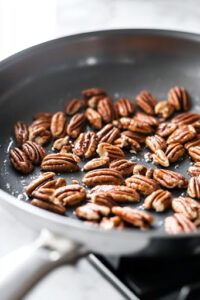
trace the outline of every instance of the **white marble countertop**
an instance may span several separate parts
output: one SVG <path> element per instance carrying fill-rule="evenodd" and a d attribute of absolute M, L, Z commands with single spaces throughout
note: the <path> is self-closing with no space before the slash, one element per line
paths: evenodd
<path fill-rule="evenodd" d="M 39 0 L 31 1 L 21 0 L 17 1 L 7 0 L 0 0 L 0 60 L 11 54 L 38 43 L 61 36 L 77 33 L 91 31 L 106 29 L 123 28 L 151 28 L 170 29 L 200 33 L 200 11 L 199 0 L 190 0 L 186 1 L 178 0 L 90 0 Z M 111 299 L 120 300 L 124 299 L 85 259 L 81 259 L 76 266 L 65 266 L 61 267 L 50 274 L 37 285 L 25 298 L 27 300 L 41 300 L 45 299 L 52 300 L 57 299 L 62 300 L 66 299 L 75 300 Z M 35 237 L 36 233 L 27 228 L 0 209 L 0 232 L 1 240 L 0 255 L 3 255 L 16 248 L 30 241 Z"/>

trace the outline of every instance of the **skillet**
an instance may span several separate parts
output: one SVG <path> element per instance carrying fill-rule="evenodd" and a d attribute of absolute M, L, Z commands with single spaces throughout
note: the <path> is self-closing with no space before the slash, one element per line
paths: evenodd
<path fill-rule="evenodd" d="M 195 34 L 160 30 L 114 30 L 81 34 L 58 39 L 35 46 L 14 55 L 0 63 L 0 126 L 1 130 L 0 149 L 1 166 L 0 171 L 0 199 L 2 207 L 6 208 L 12 215 L 23 222 L 25 226 L 30 226 L 39 232 L 43 227 L 55 234 L 47 238 L 48 248 L 61 247 L 61 253 L 58 260 L 59 262 L 70 260 L 81 255 L 89 250 L 108 255 L 125 255 L 148 256 L 153 257 L 175 255 L 193 255 L 199 252 L 199 231 L 191 234 L 180 234 L 173 236 L 165 233 L 162 226 L 164 218 L 172 212 L 168 211 L 156 216 L 155 224 L 152 230 L 142 231 L 135 229 L 121 231 L 117 230 L 106 231 L 86 224 L 76 218 L 70 210 L 67 211 L 67 217 L 54 214 L 35 207 L 31 206 L 23 193 L 24 188 L 40 171 L 36 170 L 31 175 L 22 176 L 13 170 L 8 161 L 8 150 L 14 146 L 13 133 L 13 125 L 20 119 L 30 124 L 32 115 L 41 111 L 56 112 L 64 109 L 66 101 L 74 97 L 80 97 L 81 91 L 91 87 L 101 87 L 114 99 L 124 96 L 133 99 L 143 89 L 149 90 L 160 100 L 165 100 L 168 90 L 175 85 L 183 86 L 189 91 L 192 102 L 191 110 L 200 113 L 200 36 Z M 16 287 L 8 289 L 10 280 L 14 280 L 12 272 L 0 282 L 0 290 L 6 292 L 4 299 L 18 299 L 25 293 L 25 284 L 27 290 L 28 282 L 33 275 L 33 271 L 30 271 L 30 276 L 23 277 Z M 29 260 L 35 264 L 35 271 L 42 274 L 48 271 L 50 267 L 43 267 L 50 263 L 36 255 Z M 190 163 L 188 158 L 177 165 L 172 166 L 173 169 L 187 176 L 187 169 Z M 64 175 L 69 183 L 71 179 L 81 179 L 80 174 Z M 148 165 L 143 159 L 144 152 L 134 159 Z M 60 245 L 56 239 L 58 235 L 62 237 Z M 41 247 L 41 239 L 36 244 L 35 248 Z M 55 266 L 55 256 L 51 265 Z M 24 259 L 21 254 L 20 261 Z M 176 190 L 174 195 L 178 195 Z"/>

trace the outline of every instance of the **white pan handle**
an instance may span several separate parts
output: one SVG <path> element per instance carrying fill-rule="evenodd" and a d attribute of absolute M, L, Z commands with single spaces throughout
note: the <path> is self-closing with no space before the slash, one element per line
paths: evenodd
<path fill-rule="evenodd" d="M 23 247 L 9 254 L 4 257 L 0 258 L 0 300 L 19 300 L 46 274 L 56 267 L 64 263 L 73 263 L 80 257 L 87 254 L 87 251 L 81 246 L 65 238 L 59 237 L 52 234 L 46 230 L 42 230 L 40 236 L 33 243 Z"/>

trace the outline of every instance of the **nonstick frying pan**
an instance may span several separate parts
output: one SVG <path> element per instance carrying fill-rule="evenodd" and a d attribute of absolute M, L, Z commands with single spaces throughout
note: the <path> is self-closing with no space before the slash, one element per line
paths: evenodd
<path fill-rule="evenodd" d="M 6 271 L 0 283 L 1 299 L 16 299 L 21 297 L 29 287 L 45 273 L 60 263 L 70 261 L 90 251 L 112 255 L 160 256 L 198 254 L 200 237 L 199 231 L 191 234 L 180 234 L 172 236 L 164 232 L 162 224 L 163 220 L 170 212 L 155 214 L 156 218 L 154 229 L 147 231 L 141 231 L 137 229 L 107 231 L 85 224 L 79 220 L 68 209 L 67 217 L 54 214 L 32 206 L 28 202 L 23 193 L 24 188 L 40 170 L 35 170 L 33 174 L 23 177 L 13 170 L 8 161 L 8 150 L 14 146 L 13 135 L 13 125 L 20 119 L 30 124 L 32 114 L 42 111 L 55 112 L 63 109 L 67 101 L 72 97 L 80 97 L 81 90 L 92 87 L 101 87 L 114 99 L 124 96 L 132 99 L 143 89 L 150 90 L 160 100 L 164 100 L 169 89 L 175 85 L 183 86 L 189 91 L 192 102 L 192 110 L 200 113 L 200 36 L 195 34 L 157 30 L 129 30 L 115 30 L 81 34 L 54 40 L 31 48 L 14 55 L 0 63 L 0 123 L 1 137 L 0 158 L 1 162 L 0 175 L 0 203 L 15 217 L 26 225 L 39 231 L 44 227 L 54 234 L 44 235 L 32 245 L 24 248 L 7 257 Z M 171 166 L 185 176 L 190 162 L 187 158 L 178 165 Z M 136 160 L 143 164 L 144 152 Z M 69 183 L 72 175 L 65 176 Z M 12 273 L 8 269 L 8 265 L 12 265 Z M 77 179 L 79 175 L 73 175 L 73 179 Z"/>

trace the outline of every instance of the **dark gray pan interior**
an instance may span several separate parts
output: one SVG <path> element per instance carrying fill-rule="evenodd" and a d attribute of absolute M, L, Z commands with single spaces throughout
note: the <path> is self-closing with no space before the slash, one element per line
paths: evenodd
<path fill-rule="evenodd" d="M 107 91 L 112 98 L 116 99 L 122 96 L 134 99 L 140 90 L 146 89 L 152 92 L 160 100 L 166 100 L 168 89 L 176 85 L 184 86 L 189 91 L 192 104 L 191 110 L 200 113 L 200 42 L 199 36 L 163 31 L 133 30 L 120 30 L 86 34 L 60 39 L 37 46 L 13 56 L 0 64 L 0 175 L 0 188 L 15 196 L 21 200 L 27 201 L 23 191 L 25 186 L 41 171 L 37 167 L 32 175 L 22 176 L 13 170 L 8 161 L 8 150 L 15 145 L 13 138 L 13 126 L 19 119 L 31 124 L 33 114 L 41 111 L 56 112 L 64 109 L 66 102 L 73 97 L 80 97 L 82 90 L 92 87 L 100 87 Z M 188 176 L 186 171 L 191 162 L 187 157 L 178 164 L 175 164 L 170 168 Z M 171 213 L 169 209 L 166 213 L 156 214 L 155 228 L 162 228 L 163 217 Z M 63 174 L 69 184 L 72 179 L 83 177 L 82 173 Z M 137 156 L 128 156 L 137 162 L 147 165 L 143 158 L 145 150 Z M 174 195 L 182 194 L 182 191 L 175 191 Z M 74 214 L 69 211 L 66 213 L 74 218 Z M 135 206 L 141 206 L 142 202 Z M 51 152 L 50 146 L 47 151 Z"/>

